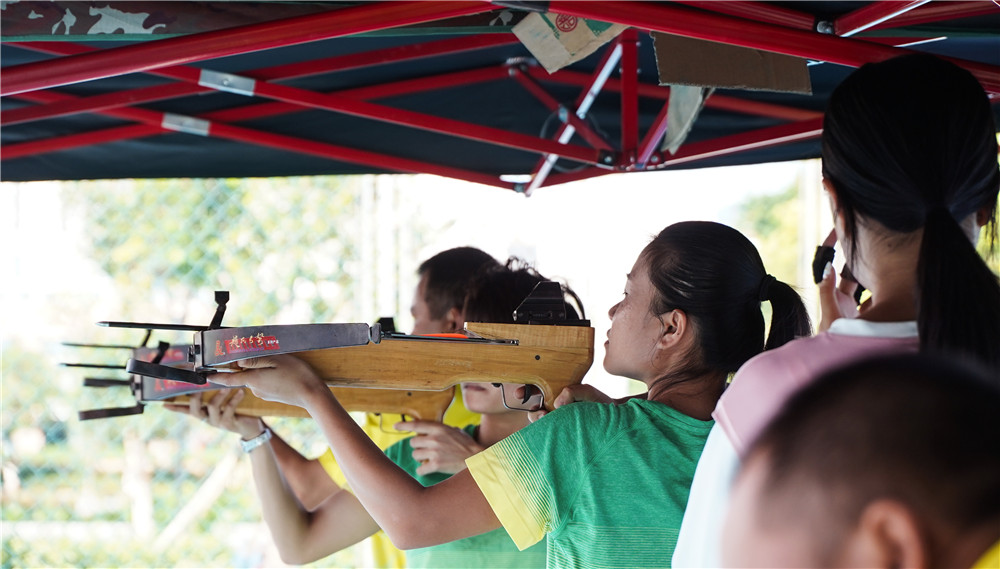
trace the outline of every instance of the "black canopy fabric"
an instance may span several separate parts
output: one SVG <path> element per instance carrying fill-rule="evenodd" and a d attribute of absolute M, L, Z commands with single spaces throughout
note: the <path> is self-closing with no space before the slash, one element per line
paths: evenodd
<path fill-rule="evenodd" d="M 975 2 L 583 2 L 519 3 L 435 2 L 398 3 L 252 2 L 19 2 L 3 7 L 0 61 L 0 179 L 6 181 L 190 177 L 250 177 L 387 172 L 429 172 L 523 191 L 533 175 L 542 186 L 619 171 L 708 167 L 818 157 L 819 118 L 829 92 L 858 64 L 915 49 L 950 57 L 971 68 L 990 93 L 1000 93 L 1000 6 L 986 0 Z M 765 48 L 808 58 L 812 95 L 719 88 L 712 94 L 677 156 L 656 149 L 645 162 L 635 155 L 657 143 L 648 132 L 661 125 L 669 88 L 660 86 L 650 30 L 745 45 L 790 36 L 784 44 Z M 530 10 L 600 17 L 632 28 L 588 57 L 550 75 L 510 31 Z M 553 140 L 597 70 L 618 44 L 623 56 L 582 121 L 593 134 L 590 140 L 577 134 L 563 146 Z M 202 69 L 270 82 L 275 92 L 239 94 L 190 81 Z M 288 65 L 330 59 L 333 71 L 291 74 Z M 539 162 L 554 148 L 563 156 L 549 175 L 539 174 Z M 732 40 L 722 39 L 728 26 L 748 32 Z M 861 32 L 845 27 L 857 21 L 872 24 Z M 256 40 L 274 35 L 277 48 Z M 177 63 L 172 53 L 191 54 Z M 110 8 L 130 17 L 107 15 Z"/>

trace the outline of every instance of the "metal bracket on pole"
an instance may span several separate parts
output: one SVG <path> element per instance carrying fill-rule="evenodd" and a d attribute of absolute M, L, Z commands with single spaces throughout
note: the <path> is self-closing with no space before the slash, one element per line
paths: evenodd
<path fill-rule="evenodd" d="M 198 85 L 220 91 L 249 96 L 255 96 L 256 80 L 248 77 L 205 69 L 201 69 Z"/>
<path fill-rule="evenodd" d="M 164 113 L 161 127 L 168 130 L 186 133 L 206 137 L 210 135 L 211 122 L 206 120 L 184 115 L 172 113 Z"/>

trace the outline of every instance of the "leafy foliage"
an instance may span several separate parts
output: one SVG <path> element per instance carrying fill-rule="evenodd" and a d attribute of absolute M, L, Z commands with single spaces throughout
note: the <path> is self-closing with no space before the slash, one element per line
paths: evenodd
<path fill-rule="evenodd" d="M 799 241 L 799 223 L 802 215 L 796 187 L 792 186 L 781 192 L 751 197 L 742 203 L 740 226 L 756 245 L 768 272 L 784 282 L 794 283 L 797 277 L 798 259 L 798 247 L 792 245 Z"/>
<path fill-rule="evenodd" d="M 351 182 L 329 178 L 293 178 L 279 186 L 270 180 L 203 179 L 138 180 L 109 186 L 105 181 L 97 192 L 93 182 L 78 183 L 84 191 L 69 193 L 90 234 L 89 252 L 121 290 L 123 314 L 140 318 L 128 307 L 145 304 L 152 297 L 159 306 L 188 308 L 197 298 L 202 305 L 212 300 L 211 290 L 231 290 L 242 322 L 229 322 L 234 325 L 249 323 L 251 318 L 281 322 L 293 317 L 333 320 L 338 311 L 351 304 L 350 274 L 357 261 L 358 192 Z M 191 316 L 184 310 L 162 316 L 178 320 Z M 210 311 L 197 317 L 208 318 Z"/>

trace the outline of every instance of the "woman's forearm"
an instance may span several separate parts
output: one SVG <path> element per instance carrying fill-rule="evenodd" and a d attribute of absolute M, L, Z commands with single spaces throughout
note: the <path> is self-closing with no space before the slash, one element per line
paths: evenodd
<path fill-rule="evenodd" d="M 271 447 L 282 475 L 303 506 L 310 511 L 315 510 L 322 502 L 341 489 L 333 479 L 326 472 L 319 460 L 306 458 L 275 433 L 270 442 Z"/>
<path fill-rule="evenodd" d="M 287 562 L 295 562 L 288 557 L 296 551 L 308 528 L 310 514 L 299 502 L 285 480 L 278 466 L 274 453 L 269 444 L 265 444 L 250 452 L 251 464 L 255 485 L 261 505 L 263 518 L 268 526 L 282 559 Z"/>
<path fill-rule="evenodd" d="M 441 544 L 501 527 L 485 498 L 467 472 L 460 473 L 435 486 L 425 487 L 396 465 L 373 443 L 332 395 L 329 389 L 313 390 L 304 400 L 304 406 L 322 430 L 354 493 L 380 527 L 384 530 L 396 546 L 405 549 Z"/>
<path fill-rule="evenodd" d="M 449 542 L 499 528 L 499 523 L 489 504 L 468 472 L 464 471 L 439 484 L 425 488 L 385 456 L 336 400 L 331 391 L 308 364 L 294 356 L 280 355 L 242 360 L 239 365 L 244 371 L 237 374 L 220 374 L 212 381 L 227 386 L 248 386 L 258 397 L 304 408 L 320 427 L 355 496 L 399 548 L 413 548 Z M 301 510 L 297 513 L 283 500 L 270 505 L 275 523 L 281 523 L 282 511 L 292 516 L 293 524 L 300 524 L 304 515 Z M 261 474 L 271 485 L 273 472 L 262 468 Z M 346 493 L 338 492 L 328 502 Z M 314 515 L 325 509 L 325 502 Z M 282 481 L 283 492 L 290 494 Z"/>
<path fill-rule="evenodd" d="M 266 444 L 250 452 L 253 475 L 261 504 L 263 518 L 268 526 L 275 544 L 283 561 L 287 563 L 302 564 L 318 560 L 357 542 L 375 533 L 379 528 L 367 513 L 349 492 L 341 490 L 318 506 L 314 512 L 308 511 L 297 498 L 282 474 L 272 448 Z"/>

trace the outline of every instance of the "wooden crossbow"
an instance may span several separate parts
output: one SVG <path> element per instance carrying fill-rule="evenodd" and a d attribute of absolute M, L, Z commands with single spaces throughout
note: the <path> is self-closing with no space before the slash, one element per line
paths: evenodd
<path fill-rule="evenodd" d="M 209 327 L 104 321 L 103 326 L 194 331 L 193 344 L 181 347 L 137 348 L 125 366 L 138 406 L 81 412 L 81 420 L 140 413 L 144 404 L 154 401 L 184 402 L 192 392 L 220 389 L 210 381 L 215 373 L 240 373 L 239 359 L 290 353 L 307 362 L 333 390 L 346 409 L 354 411 L 391 412 L 439 421 L 458 384 L 465 382 L 520 383 L 536 387 L 547 409 L 564 387 L 580 382 L 592 364 L 594 331 L 587 321 L 568 321 L 558 283 L 542 283 L 515 312 L 515 324 L 466 323 L 466 335 L 422 336 L 383 331 L 379 324 L 326 324 L 272 325 L 226 328 L 220 325 L 229 293 L 216 292 L 218 308 Z M 305 416 L 304 410 L 258 399 L 248 392 L 236 411 L 243 414 Z M 520 403 L 527 410 L 529 389 Z"/>

